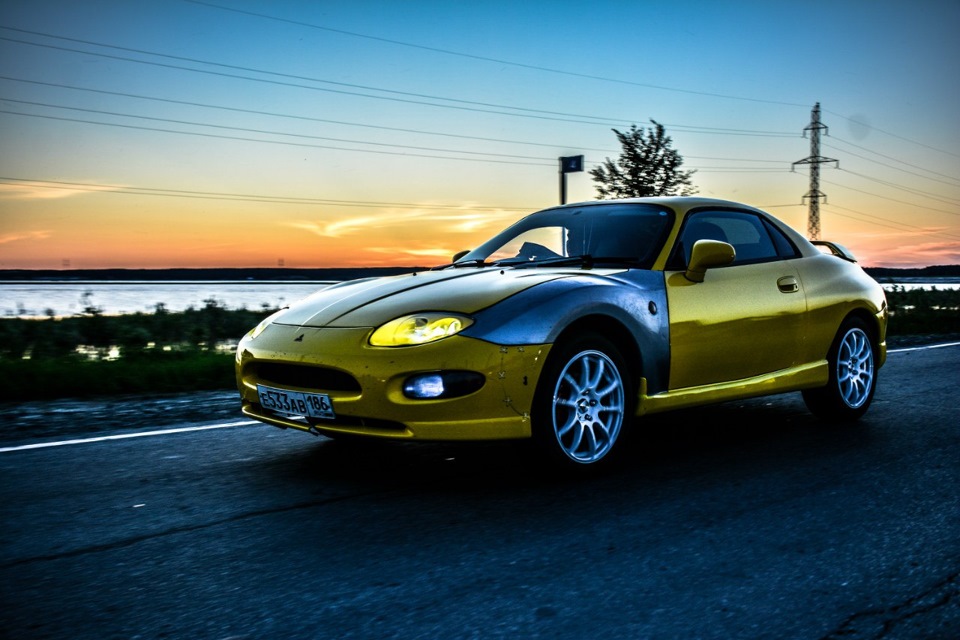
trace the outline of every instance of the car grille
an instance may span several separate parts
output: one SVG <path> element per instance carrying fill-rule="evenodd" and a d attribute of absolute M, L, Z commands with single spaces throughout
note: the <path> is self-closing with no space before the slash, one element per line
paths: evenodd
<path fill-rule="evenodd" d="M 268 384 L 275 384 L 279 386 L 334 391 L 361 392 L 361 387 L 358 381 L 352 376 L 342 371 L 306 365 L 278 363 L 260 363 L 255 366 L 253 373 L 259 381 Z"/>

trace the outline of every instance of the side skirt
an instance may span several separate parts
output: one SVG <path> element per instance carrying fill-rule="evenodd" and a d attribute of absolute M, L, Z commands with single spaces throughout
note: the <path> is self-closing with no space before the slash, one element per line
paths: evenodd
<path fill-rule="evenodd" d="M 735 381 L 667 391 L 651 396 L 647 394 L 646 379 L 641 380 L 636 416 L 733 400 L 765 396 L 811 388 L 823 387 L 829 380 L 828 361 L 822 360 L 811 364 Z"/>

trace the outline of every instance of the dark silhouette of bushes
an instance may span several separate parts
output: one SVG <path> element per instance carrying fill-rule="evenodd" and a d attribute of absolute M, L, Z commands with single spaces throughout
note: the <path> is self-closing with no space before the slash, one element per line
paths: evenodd
<path fill-rule="evenodd" d="M 36 319 L 0 318 L 0 397 L 0 401 L 11 401 L 128 393 L 134 394 L 234 388 L 235 384 L 233 347 L 240 338 L 274 310 L 230 310 L 211 298 L 200 308 L 190 308 L 182 312 L 169 312 L 162 303 L 155 306 L 154 312 L 115 316 L 104 315 L 98 308 L 87 305 L 82 313 L 74 317 Z M 960 334 L 960 290 L 919 289 L 907 291 L 901 287 L 887 293 L 890 314 L 889 337 L 923 334 Z"/>
<path fill-rule="evenodd" d="M 75 354 L 78 347 L 84 347 L 86 358 L 92 354 L 104 358 L 108 357 L 111 349 L 118 349 L 120 357 L 172 351 L 212 350 L 219 345 L 234 343 L 274 310 L 231 310 L 224 307 L 216 300 L 210 299 L 199 309 L 191 307 L 181 312 L 170 312 L 161 304 L 156 305 L 154 312 L 112 316 L 104 315 L 96 307 L 86 307 L 83 313 L 73 317 L 36 319 L 0 318 L 0 358 L 23 359 L 63 358 Z"/>
<path fill-rule="evenodd" d="M 887 293 L 887 299 L 891 315 L 890 317 L 888 334 L 898 336 L 904 335 L 954 333 L 960 332 L 960 289 L 924 289 L 906 290 L 902 287 L 896 287 Z"/>
<path fill-rule="evenodd" d="M 234 386 L 233 349 L 239 339 L 274 310 L 229 310 L 214 300 L 206 300 L 204 306 L 174 313 L 158 303 L 153 313 L 108 316 L 88 305 L 80 315 L 63 318 L 50 317 L 41 319 L 0 318 L 0 377 L 6 383 L 0 386 L 0 401 L 10 401 L 130 393 L 156 393 L 229 388 Z"/>

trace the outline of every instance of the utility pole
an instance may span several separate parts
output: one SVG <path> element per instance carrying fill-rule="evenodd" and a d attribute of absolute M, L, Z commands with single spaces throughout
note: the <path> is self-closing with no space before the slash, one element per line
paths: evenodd
<path fill-rule="evenodd" d="M 820 105 L 818 101 L 813 108 L 811 122 L 804 130 L 804 137 L 810 131 L 811 149 L 810 156 L 793 163 L 793 167 L 799 164 L 810 164 L 810 189 L 803 199 L 809 199 L 808 234 L 808 240 L 820 240 L 820 223 L 819 206 L 822 198 L 826 203 L 826 195 L 819 190 L 819 165 L 832 162 L 839 164 L 836 159 L 827 158 L 820 155 L 820 132 L 829 130 L 827 126 L 822 124 L 820 120 Z"/>

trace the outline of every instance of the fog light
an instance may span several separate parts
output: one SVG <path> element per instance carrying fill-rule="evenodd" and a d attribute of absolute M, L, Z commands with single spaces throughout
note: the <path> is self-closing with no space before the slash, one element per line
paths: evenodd
<path fill-rule="evenodd" d="M 412 399 L 440 399 L 464 396 L 480 389 L 483 385 L 485 380 L 483 375 L 475 372 L 457 371 L 445 371 L 419 374 L 412 376 L 405 381 L 403 388 L 403 392 L 406 397 Z"/>

